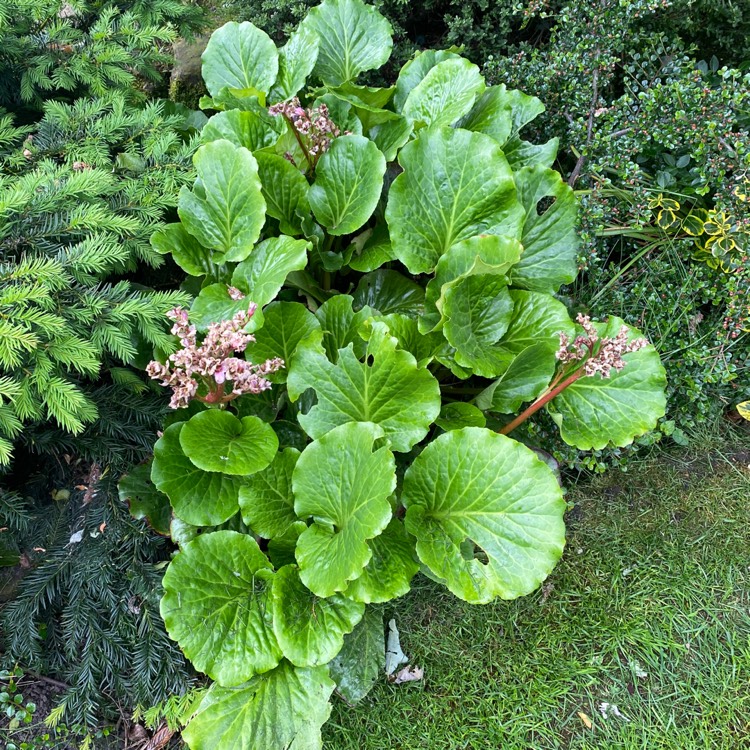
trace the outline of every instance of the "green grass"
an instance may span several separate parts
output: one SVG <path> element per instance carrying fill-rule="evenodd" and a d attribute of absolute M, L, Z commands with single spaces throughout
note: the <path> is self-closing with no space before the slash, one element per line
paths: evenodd
<path fill-rule="evenodd" d="M 519 601 L 480 606 L 467 605 L 423 577 L 416 578 L 411 594 L 385 608 L 385 615 L 396 617 L 404 649 L 425 671 L 425 681 L 397 687 L 382 683 L 356 708 L 337 700 L 324 736 L 326 750 L 642 750 L 740 750 L 750 746 L 750 450 L 725 450 L 707 457 L 660 457 L 632 466 L 628 473 L 612 472 L 567 494 L 575 506 L 568 516 L 568 542 L 563 559 L 543 589 Z M 600 703 L 616 704 L 627 720 L 601 716 Z M 589 717 L 593 727 L 587 729 L 578 712 Z"/>

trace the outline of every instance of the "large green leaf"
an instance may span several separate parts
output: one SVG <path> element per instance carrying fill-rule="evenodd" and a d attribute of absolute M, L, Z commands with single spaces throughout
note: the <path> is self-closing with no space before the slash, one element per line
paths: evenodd
<path fill-rule="evenodd" d="M 284 661 L 275 670 L 254 677 L 243 686 L 236 688 L 225 688 L 213 686 L 202 702 L 198 712 L 181 734 L 191 750 L 322 750 L 322 742 L 320 730 L 330 714 L 331 708 L 328 699 L 335 686 L 324 667 L 299 669 Z"/>
<path fill-rule="evenodd" d="M 294 511 L 294 499 L 292 491 L 292 473 L 301 452 L 290 447 L 277 455 L 267 468 L 247 478 L 239 489 L 239 504 L 244 522 L 259 536 L 270 539 L 284 536 L 298 519 Z"/>
<path fill-rule="evenodd" d="M 151 244 L 158 253 L 165 255 L 170 254 L 179 267 L 188 274 L 194 276 L 200 276 L 212 273 L 216 267 L 211 258 L 213 252 L 205 248 L 190 234 L 186 231 L 182 223 L 172 223 L 164 226 L 156 231 L 151 237 Z"/>
<path fill-rule="evenodd" d="M 256 160 L 248 150 L 234 145 L 226 140 L 218 140 L 199 147 L 194 157 L 198 178 L 192 191 L 184 186 L 179 193 L 178 211 L 186 229 L 203 245 L 217 251 L 221 254 L 212 259 L 216 262 L 242 260 L 248 256 L 264 225 L 266 205 L 262 195 Z"/>
<path fill-rule="evenodd" d="M 384 264 L 395 259 L 392 247 L 386 226 L 381 223 L 374 228 L 365 230 L 352 240 L 347 251 L 347 263 L 352 269 L 366 273 L 375 270 Z"/>
<path fill-rule="evenodd" d="M 425 77 L 411 90 L 403 106 L 402 114 L 417 126 L 448 126 L 454 123 L 471 109 L 477 96 L 483 92 L 485 84 L 478 67 L 467 60 L 461 57 L 442 61 L 429 70 Z"/>
<path fill-rule="evenodd" d="M 354 294 L 354 306 L 358 308 L 366 306 L 383 315 L 398 313 L 417 318 L 423 310 L 424 298 L 424 289 L 413 281 L 396 271 L 388 269 L 379 269 L 362 277 Z"/>
<path fill-rule="evenodd" d="M 425 50 L 416 53 L 415 57 L 404 65 L 399 73 L 393 98 L 393 105 L 396 112 L 401 112 L 408 97 L 412 90 L 421 82 L 431 69 L 444 60 L 460 59 L 459 55 L 449 50 Z"/>
<path fill-rule="evenodd" d="M 414 543 L 405 530 L 401 521 L 394 517 L 383 532 L 368 542 L 372 555 L 361 575 L 351 582 L 345 592 L 346 596 L 355 601 L 367 604 L 385 602 L 402 596 L 410 590 L 410 581 L 420 568 L 415 559 Z"/>
<path fill-rule="evenodd" d="M 318 56 L 313 72 L 326 84 L 337 86 L 356 79 L 361 72 L 378 68 L 388 60 L 393 46 L 391 25 L 374 7 L 367 5 L 360 0 L 325 0 L 311 10 L 300 25 L 317 33 L 320 39 Z"/>
<path fill-rule="evenodd" d="M 165 594 L 161 603 L 161 613 L 170 636 L 178 643 L 195 668 L 207 674 L 222 685 L 239 685 L 255 674 L 273 669 L 283 657 L 272 629 L 270 586 L 273 573 L 270 563 L 251 536 L 232 531 L 218 531 L 199 536 L 184 546 L 171 562 L 163 579 Z"/>
<path fill-rule="evenodd" d="M 512 136 L 502 149 L 512 169 L 516 171 L 528 166 L 538 166 L 546 168 L 550 168 L 553 164 L 557 155 L 559 144 L 559 139 L 555 137 L 543 144 L 533 144 L 523 140 L 516 136 Z"/>
<path fill-rule="evenodd" d="M 373 322 L 382 322 L 386 324 L 390 332 L 398 341 L 399 347 L 413 354 L 419 366 L 424 367 L 440 355 L 453 356 L 453 350 L 440 332 L 433 332 L 426 334 L 420 333 L 417 320 L 400 313 L 392 313 L 384 316 L 378 316 L 371 318 Z M 361 330 L 361 335 L 367 339 L 371 331 L 371 324 L 366 324 Z"/>
<path fill-rule="evenodd" d="M 493 355 L 492 348 L 507 330 L 513 316 L 514 302 L 507 288 L 507 279 L 498 275 L 471 275 L 451 284 L 445 293 L 443 311 L 445 318 L 443 333 L 450 344 L 456 348 L 456 361 L 463 367 L 469 368 L 477 375 L 484 377 L 494 377 L 501 371 L 502 367 Z"/>
<path fill-rule="evenodd" d="M 523 403 L 536 399 L 550 383 L 556 369 L 555 349 L 547 343 L 538 343 L 524 349 L 512 359 L 503 375 L 477 396 L 476 403 L 480 409 L 503 413 L 515 413 Z"/>
<path fill-rule="evenodd" d="M 436 424 L 445 431 L 460 429 L 471 426 L 476 427 L 482 427 L 486 426 L 486 419 L 484 415 L 477 406 L 466 402 L 450 402 L 443 405 L 439 418 L 436 420 Z"/>
<path fill-rule="evenodd" d="M 246 476 L 262 470 L 270 464 L 278 449 L 278 439 L 271 426 L 255 416 L 246 416 L 240 420 L 230 412 L 211 409 L 196 414 L 183 426 L 179 438 L 182 449 L 194 465 L 208 472 L 221 472 L 225 474 Z"/>
<path fill-rule="evenodd" d="M 272 596 L 274 631 L 285 657 L 297 667 L 310 667 L 327 664 L 342 648 L 345 635 L 351 632 L 364 614 L 365 606 L 339 594 L 323 599 L 316 596 L 301 582 L 297 566 L 287 565 L 279 570 L 274 577 Z"/>
<path fill-rule="evenodd" d="M 621 447 L 628 445 L 637 437 L 655 428 L 658 421 L 665 413 L 666 400 L 664 391 L 666 386 L 665 371 L 657 351 L 650 346 L 622 356 L 626 364 L 620 372 L 612 370 L 609 378 L 602 378 L 599 374 L 589 377 L 584 376 L 565 389 L 550 405 L 550 412 L 560 428 L 561 435 L 564 441 L 582 450 L 601 449 L 610 444 Z M 616 337 L 624 323 L 620 318 L 612 317 L 604 324 L 595 324 L 601 337 Z M 628 340 L 642 337 L 639 331 L 629 327 Z"/>
<path fill-rule="evenodd" d="M 278 219 L 280 231 L 285 234 L 298 235 L 302 233 L 302 219 L 310 215 L 310 204 L 308 198 L 309 185 L 304 175 L 284 157 L 274 154 L 261 152 L 256 154 L 256 158 L 268 215 Z"/>
<path fill-rule="evenodd" d="M 240 479 L 223 473 L 207 472 L 196 467 L 184 453 L 180 444 L 180 434 L 185 422 L 169 425 L 154 446 L 154 459 L 151 475 L 152 480 L 158 489 L 167 495 L 177 516 L 188 523 L 198 526 L 217 525 L 223 523 L 237 512 Z"/>
<path fill-rule="evenodd" d="M 505 234 L 518 237 L 523 220 L 523 210 L 516 198 L 516 191 L 512 173 L 498 144 L 487 135 L 448 128 L 430 128 L 400 151 L 399 162 L 404 169 L 391 186 L 386 212 L 392 245 L 397 256 L 413 274 L 432 271 L 442 255 L 454 244 L 479 234 Z"/>
<path fill-rule="evenodd" d="M 343 349 L 352 344 L 355 357 L 363 357 L 367 345 L 358 333 L 364 322 L 372 316 L 373 312 L 369 307 L 364 306 L 355 313 L 353 307 L 354 299 L 348 295 L 339 294 L 332 297 L 319 307 L 315 314 L 323 331 L 322 343 L 329 360 L 335 364 L 338 360 L 339 350 Z"/>
<path fill-rule="evenodd" d="M 350 422 L 328 432 L 307 447 L 297 461 L 292 478 L 296 514 L 301 518 L 313 517 L 313 523 L 300 536 L 297 543 L 296 555 L 302 581 L 316 596 L 327 597 L 346 589 L 348 582 L 359 576 L 372 555 L 366 541 L 383 532 L 391 517 L 391 507 L 388 499 L 396 487 L 395 461 L 392 452 L 385 446 L 374 449 L 375 442 L 383 435 L 383 430 L 371 422 Z"/>
<path fill-rule="evenodd" d="M 285 363 L 286 368 L 268 376 L 272 382 L 286 382 L 287 370 L 299 343 L 321 328 L 319 321 L 304 305 L 296 302 L 273 302 L 264 309 L 264 325 L 255 335 L 255 342 L 250 344 L 244 354 L 249 361 L 259 363 L 268 359 L 281 358 Z"/>
<path fill-rule="evenodd" d="M 524 251 L 519 263 L 513 267 L 511 274 L 513 285 L 535 291 L 555 293 L 561 285 L 572 282 L 577 274 L 577 253 L 578 243 L 576 229 L 577 205 L 574 192 L 562 179 L 558 172 L 540 166 L 526 167 L 515 173 L 518 197 L 526 212 L 521 240 Z M 549 206 L 540 206 L 540 201 L 548 201 L 555 200 Z"/>
<path fill-rule="evenodd" d="M 353 631 L 344 638 L 343 648 L 330 664 L 330 674 L 337 685 L 337 690 L 348 703 L 355 703 L 365 697 L 385 668 L 385 640 L 382 614 L 379 609 L 368 607 L 363 618 Z"/>
<path fill-rule="evenodd" d="M 264 306 L 274 299 L 291 272 L 304 269 L 307 263 L 307 252 L 312 244 L 305 240 L 296 240 L 284 235 L 265 240 L 253 249 L 251 256 L 237 266 L 232 274 L 232 284 L 246 294 L 248 299 L 256 303 L 259 307 Z"/>
<path fill-rule="evenodd" d="M 561 556 L 565 538 L 563 518 L 565 507 L 561 489 L 554 474 L 532 451 L 516 441 L 483 428 L 468 427 L 445 433 L 428 445 L 406 472 L 401 500 L 407 508 L 406 529 L 417 538 L 417 553 L 422 562 L 460 598 L 473 603 L 485 603 L 496 597 L 510 599 L 530 593 L 545 579 Z M 467 540 L 478 547 L 478 555 L 467 556 L 462 548 Z"/>
<path fill-rule="evenodd" d="M 236 146 L 245 148 L 253 152 L 266 148 L 272 147 L 279 139 L 284 130 L 284 121 L 279 118 L 271 116 L 264 111 L 252 111 L 231 110 L 214 114 L 201 131 L 201 142 L 206 143 L 221 139 L 228 140 Z"/>
<path fill-rule="evenodd" d="M 510 293 L 515 303 L 512 321 L 500 344 L 503 350 L 513 356 L 520 354 L 528 347 L 541 343 L 547 345 L 555 351 L 559 348 L 559 333 L 563 332 L 571 338 L 574 334 L 574 326 L 569 316 L 565 305 L 550 295 L 538 292 L 530 292 L 522 290 L 511 290 Z"/>
<path fill-rule="evenodd" d="M 367 135 L 384 155 L 387 162 L 392 162 L 396 157 L 399 151 L 407 142 L 413 131 L 413 124 L 405 117 L 397 116 L 372 126 L 368 131 Z"/>
<path fill-rule="evenodd" d="M 478 99 L 470 111 L 457 123 L 458 127 L 488 135 L 495 139 L 501 146 L 505 145 L 511 135 L 514 126 L 512 105 L 508 98 L 505 86 L 489 86 Z"/>
<path fill-rule="evenodd" d="M 278 77 L 270 93 L 270 101 L 289 100 L 304 87 L 307 78 L 313 70 L 317 59 L 319 47 L 319 38 L 317 33 L 310 28 L 301 25 L 292 33 L 287 42 L 279 51 L 279 70 Z"/>
<path fill-rule="evenodd" d="M 276 79 L 279 65 L 276 46 L 267 34 L 249 22 L 230 22 L 214 31 L 202 56 L 202 73 L 207 89 L 212 96 L 217 96 L 222 88 L 239 89 L 253 89 L 267 94 Z"/>
<path fill-rule="evenodd" d="M 118 490 L 119 498 L 122 502 L 127 503 L 132 516 L 137 519 L 145 519 L 156 532 L 165 536 L 169 536 L 169 530 L 172 514 L 168 497 L 157 489 L 151 479 L 151 472 L 152 462 L 148 461 L 134 467 L 126 474 L 121 477 L 118 483 Z"/>
<path fill-rule="evenodd" d="M 356 358 L 352 345 L 340 350 L 337 364 L 332 364 L 326 356 L 321 345 L 313 341 L 300 343 L 289 372 L 288 387 L 290 397 L 295 400 L 309 388 L 314 389 L 318 401 L 307 414 L 300 414 L 298 420 L 307 433 L 315 440 L 337 426 L 349 422 L 374 422 L 383 428 L 393 450 L 406 452 L 423 439 L 440 410 L 440 392 L 438 382 L 428 370 L 418 367 L 413 355 L 397 348 L 398 342 L 383 323 L 373 323 L 364 364 Z"/>
<path fill-rule="evenodd" d="M 316 180 L 309 190 L 308 199 L 316 218 L 333 236 L 349 234 L 357 230 L 370 218 L 380 197 L 386 165 L 385 158 L 372 141 L 360 135 L 346 135 L 334 139 L 327 151 L 322 154 L 316 167 Z"/>
<path fill-rule="evenodd" d="M 425 296 L 425 310 L 419 321 L 420 331 L 427 332 L 440 328 L 443 322 L 444 295 L 452 283 L 472 275 L 509 276 L 510 270 L 519 260 L 524 249 L 518 240 L 509 237 L 493 235 L 479 235 L 457 243 L 440 258 L 435 270 L 435 277 L 427 284 Z"/>
<path fill-rule="evenodd" d="M 206 285 L 200 290 L 199 294 L 193 301 L 190 311 L 190 322 L 196 326 L 198 331 L 206 331 L 210 324 L 232 319 L 238 312 L 247 311 L 251 299 L 246 297 L 238 299 L 233 297 L 227 284 L 221 283 Z M 257 309 L 245 329 L 246 333 L 254 331 L 263 323 L 263 314 L 261 309 Z"/>

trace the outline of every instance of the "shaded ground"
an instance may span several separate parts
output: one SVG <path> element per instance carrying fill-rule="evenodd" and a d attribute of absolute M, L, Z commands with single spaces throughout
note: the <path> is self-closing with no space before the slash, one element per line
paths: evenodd
<path fill-rule="evenodd" d="M 740 750 L 750 746 L 750 452 L 746 445 L 693 456 L 662 456 L 631 467 L 628 473 L 613 471 L 588 486 L 570 491 L 569 536 L 564 558 L 543 589 L 522 600 L 483 606 L 465 605 L 437 585 L 419 576 L 410 595 L 385 609 L 398 620 L 405 652 L 425 668 L 425 682 L 397 687 L 381 684 L 355 709 L 337 701 L 324 734 L 326 750 L 595 750 Z M 602 715 L 601 703 L 616 704 L 621 719 L 610 709 Z"/>

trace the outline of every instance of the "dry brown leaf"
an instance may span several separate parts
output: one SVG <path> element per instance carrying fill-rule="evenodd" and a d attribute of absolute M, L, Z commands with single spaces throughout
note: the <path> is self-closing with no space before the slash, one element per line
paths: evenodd
<path fill-rule="evenodd" d="M 589 716 L 583 712 L 579 711 L 577 715 L 581 720 L 584 725 L 587 729 L 593 729 L 593 724 Z"/>

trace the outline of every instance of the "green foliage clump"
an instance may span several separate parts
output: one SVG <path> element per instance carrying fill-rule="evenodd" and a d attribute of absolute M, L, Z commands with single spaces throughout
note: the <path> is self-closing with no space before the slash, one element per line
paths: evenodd
<path fill-rule="evenodd" d="M 170 61 L 169 46 L 180 34 L 192 34 L 202 24 L 202 12 L 198 6 L 173 0 L 126 0 L 111 3 L 91 2 L 68 3 L 63 0 L 0 0 L 0 107 L 11 108 L 23 107 L 38 108 L 43 99 L 85 96 L 101 96 L 119 91 L 131 98 L 145 98 L 137 87 L 143 82 L 159 82 Z"/>
<path fill-rule="evenodd" d="M 576 198 L 553 168 L 558 142 L 529 143 L 526 128 L 545 108 L 538 98 L 501 86 L 488 86 L 478 67 L 452 49 L 422 51 L 401 68 L 393 87 L 360 86 L 360 76 L 387 64 L 392 47 L 391 24 L 362 0 L 326 0 L 309 12 L 281 49 L 254 24 L 230 22 L 214 32 L 203 55 L 204 107 L 216 112 L 203 127 L 195 157 L 196 183 L 179 191 L 178 221 L 155 232 L 151 243 L 186 271 L 196 295 L 190 308 L 169 311 L 180 350 L 148 364 L 148 375 L 171 389 L 173 414 L 155 445 L 153 460 L 132 470 L 119 484 L 135 513 L 172 537 L 180 549 L 166 569 L 161 610 L 167 629 L 196 668 L 214 681 L 181 734 L 191 749 L 319 747 L 334 688 L 351 703 L 364 698 L 386 661 L 381 604 L 406 594 L 420 569 L 467 603 L 522 597 L 537 588 L 558 561 L 564 544 L 563 495 L 553 460 L 522 426 L 544 413 L 567 445 L 582 451 L 626 446 L 653 429 L 664 413 L 664 371 L 654 347 L 616 316 L 599 323 L 570 312 L 557 293 L 577 277 Z"/>

